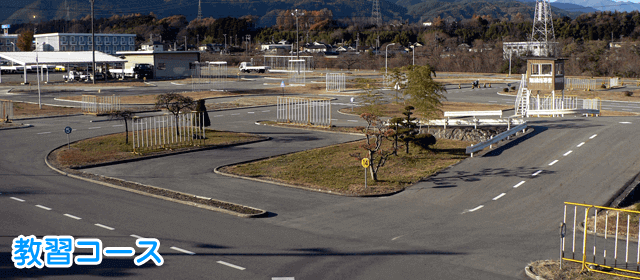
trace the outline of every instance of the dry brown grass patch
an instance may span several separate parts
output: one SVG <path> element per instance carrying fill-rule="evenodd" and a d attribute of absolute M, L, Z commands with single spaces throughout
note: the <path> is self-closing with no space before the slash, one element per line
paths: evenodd
<path fill-rule="evenodd" d="M 35 104 L 19 102 L 13 102 L 14 110 L 14 117 L 17 118 L 42 117 L 49 116 L 68 115 L 81 113 L 81 108 L 65 107 L 54 106 L 42 105 L 42 109 L 39 109 L 39 105 Z"/>

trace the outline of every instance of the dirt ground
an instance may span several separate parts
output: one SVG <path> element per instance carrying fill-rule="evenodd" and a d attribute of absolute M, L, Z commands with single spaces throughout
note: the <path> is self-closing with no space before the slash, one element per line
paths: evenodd
<path fill-rule="evenodd" d="M 81 108 L 63 107 L 43 105 L 41 110 L 37 104 L 26 103 L 20 102 L 13 102 L 14 110 L 14 118 L 25 118 L 38 117 L 51 116 L 68 115 L 77 114 L 81 113 Z"/>

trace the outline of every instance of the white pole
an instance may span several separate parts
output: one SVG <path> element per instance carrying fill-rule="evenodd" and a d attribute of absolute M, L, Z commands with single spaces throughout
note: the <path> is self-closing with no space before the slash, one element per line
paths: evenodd
<path fill-rule="evenodd" d="M 572 254 L 572 258 L 576 259 L 575 258 L 575 242 L 576 228 L 577 210 L 577 206 L 574 206 L 574 211 L 573 228 L 573 239 Z"/>
<path fill-rule="evenodd" d="M 618 240 L 618 236 L 619 218 L 619 212 L 616 212 L 616 220 L 615 237 L 614 255 L 614 264 L 617 264 L 617 256 Z"/>

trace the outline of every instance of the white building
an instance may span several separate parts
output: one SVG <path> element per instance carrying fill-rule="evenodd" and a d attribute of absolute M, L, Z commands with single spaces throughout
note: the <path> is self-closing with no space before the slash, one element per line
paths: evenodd
<path fill-rule="evenodd" d="M 92 35 L 89 33 L 50 33 L 46 34 L 40 34 L 34 35 L 38 51 L 91 51 L 92 43 Z M 95 50 L 108 54 L 115 54 L 120 51 L 134 51 L 136 34 L 95 34 Z"/>
<path fill-rule="evenodd" d="M 546 53 L 550 53 L 552 54 L 556 52 L 558 46 L 558 42 L 550 42 L 549 45 L 550 50 L 546 51 L 547 45 L 539 42 L 503 42 L 503 59 L 509 59 L 510 53 L 512 57 L 529 56 L 541 56 Z"/>
<path fill-rule="evenodd" d="M 0 34 L 0 52 L 7 52 L 20 51 L 17 47 L 17 41 L 18 35 L 16 34 Z"/>

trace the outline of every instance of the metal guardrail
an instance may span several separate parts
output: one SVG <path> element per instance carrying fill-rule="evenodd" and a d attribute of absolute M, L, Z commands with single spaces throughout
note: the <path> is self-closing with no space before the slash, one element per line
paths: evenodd
<path fill-rule="evenodd" d="M 13 107 L 13 101 L 9 100 L 0 100 L 0 120 L 9 121 L 14 118 Z"/>
<path fill-rule="evenodd" d="M 479 119 L 476 118 L 472 119 L 440 119 L 436 120 L 420 121 L 420 124 L 424 125 L 435 126 L 443 126 L 445 130 L 447 126 L 473 126 L 475 129 L 479 126 L 503 126 L 516 125 L 524 123 L 524 121 L 520 119 L 510 119 L 506 118 L 496 119 Z"/>
<path fill-rule="evenodd" d="M 564 261 L 580 263 L 583 270 L 622 277 L 640 279 L 640 234 L 633 235 L 631 229 L 640 231 L 638 220 L 639 211 L 622 209 L 575 203 L 565 202 L 563 219 L 560 232 L 560 246 L 561 268 Z M 567 229 L 571 229 L 570 240 L 571 244 L 567 244 Z M 567 224 L 567 213 L 572 220 Z M 624 260 L 622 257 L 620 253 L 624 253 Z M 580 243 L 576 246 L 577 239 Z M 583 234 L 577 234 L 580 230 Z M 567 245 L 572 246 L 567 249 Z M 619 274 L 628 273 L 629 275 Z"/>
<path fill-rule="evenodd" d="M 527 127 L 527 123 L 525 122 L 517 126 L 495 136 L 490 139 L 468 147 L 466 149 L 466 153 L 471 155 L 473 158 L 473 153 L 480 151 L 487 147 L 492 148 L 492 145 L 497 143 L 497 142 L 501 141 L 514 134 L 521 130 L 524 131 Z"/>
<path fill-rule="evenodd" d="M 486 116 L 498 116 L 502 117 L 503 111 L 501 110 L 497 110 L 493 111 L 448 111 L 444 112 L 444 117 L 467 117 Z"/>

